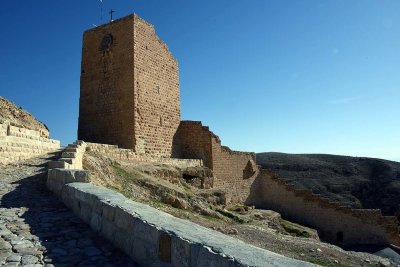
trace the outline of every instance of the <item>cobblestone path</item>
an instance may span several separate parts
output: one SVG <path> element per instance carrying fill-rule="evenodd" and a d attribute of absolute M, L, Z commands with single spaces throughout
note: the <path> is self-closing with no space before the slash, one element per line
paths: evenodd
<path fill-rule="evenodd" d="M 48 158 L 37 158 L 16 164 L 8 165 L 0 165 L 0 265 L 11 266 L 137 266 L 124 254 L 94 232 L 82 221 L 71 212 L 45 188 L 46 169 Z"/>

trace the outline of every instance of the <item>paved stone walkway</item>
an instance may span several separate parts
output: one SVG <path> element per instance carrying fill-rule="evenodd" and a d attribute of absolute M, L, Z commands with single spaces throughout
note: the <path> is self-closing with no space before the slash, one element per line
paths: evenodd
<path fill-rule="evenodd" d="M 71 212 L 45 188 L 47 158 L 37 158 L 17 164 L 7 165 L 0 165 L 0 265 L 9 266 L 111 266 L 137 266 L 129 258 L 91 230 L 88 226 Z"/>

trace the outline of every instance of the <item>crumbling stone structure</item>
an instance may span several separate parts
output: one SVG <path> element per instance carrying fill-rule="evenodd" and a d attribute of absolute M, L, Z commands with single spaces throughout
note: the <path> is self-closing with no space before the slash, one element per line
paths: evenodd
<path fill-rule="evenodd" d="M 228 201 L 243 202 L 248 196 L 250 192 L 250 187 L 258 173 L 258 168 L 255 162 L 255 153 L 233 151 L 227 147 L 222 145 L 219 137 L 210 131 L 208 127 L 203 126 L 201 122 L 191 121 L 182 121 L 174 138 L 174 145 L 173 156 L 178 158 L 195 159 L 202 159 L 205 166 L 213 170 L 214 176 L 214 187 L 224 189 L 229 192 Z"/>
<path fill-rule="evenodd" d="M 78 139 L 90 142 L 117 145 L 123 148 L 134 149 L 137 154 L 148 154 L 167 157 L 171 157 L 172 143 L 173 137 L 180 122 L 180 99 L 178 69 L 178 64 L 165 45 L 155 33 L 154 27 L 136 15 L 131 15 L 85 32 L 83 38 L 80 103 L 78 134 Z"/>
<path fill-rule="evenodd" d="M 250 205 L 254 205 L 259 208 L 271 209 L 280 213 L 285 218 L 319 230 L 320 239 L 340 245 L 384 245 L 393 244 L 400 247 L 400 228 L 397 220 L 395 216 L 382 216 L 381 210 L 363 209 L 355 209 L 332 202 L 327 199 L 308 190 L 303 190 L 297 189 L 269 171 L 263 169 L 253 183 L 251 189 L 250 194 L 246 202 Z"/>

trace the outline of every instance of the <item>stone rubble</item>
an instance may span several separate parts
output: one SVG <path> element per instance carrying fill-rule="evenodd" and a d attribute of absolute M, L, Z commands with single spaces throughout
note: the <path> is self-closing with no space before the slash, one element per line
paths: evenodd
<path fill-rule="evenodd" d="M 45 188 L 46 170 L 48 160 L 44 157 L 25 161 L 18 164 L 0 165 L 0 266 L 11 266 L 130 266 L 138 266 L 131 259 L 95 233 L 82 221 L 71 212 L 50 192 Z"/>

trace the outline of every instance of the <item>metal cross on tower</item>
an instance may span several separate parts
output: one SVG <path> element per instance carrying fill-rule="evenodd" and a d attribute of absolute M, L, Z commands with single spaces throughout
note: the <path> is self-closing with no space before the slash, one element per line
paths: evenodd
<path fill-rule="evenodd" d="M 115 12 L 112 8 L 109 13 L 110 15 L 110 20 L 112 23 L 113 19 L 113 13 L 115 13 Z"/>

